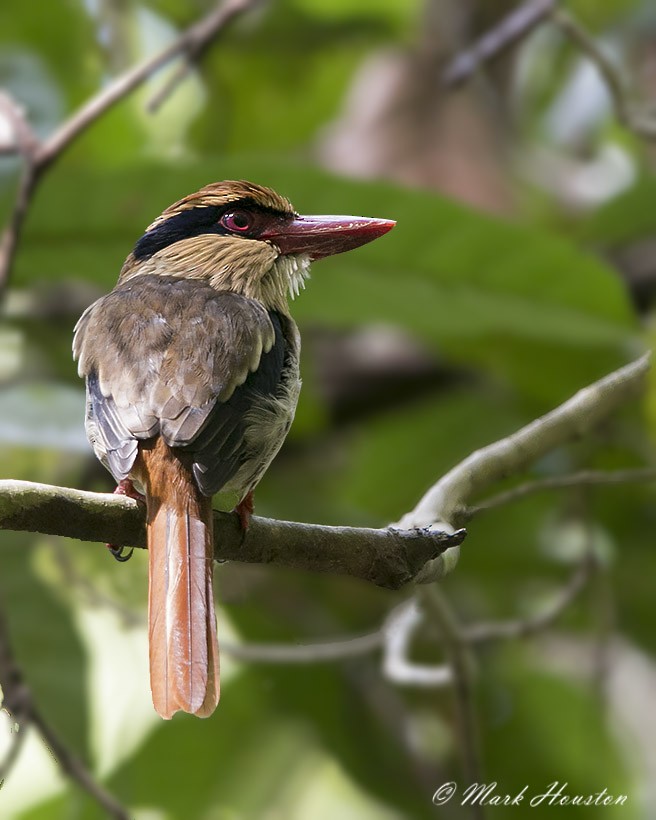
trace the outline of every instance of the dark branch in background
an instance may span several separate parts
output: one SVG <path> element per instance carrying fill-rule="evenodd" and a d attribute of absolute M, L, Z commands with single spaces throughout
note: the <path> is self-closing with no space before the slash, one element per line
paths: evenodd
<path fill-rule="evenodd" d="M 601 47 L 577 21 L 572 14 L 557 9 L 551 16 L 551 20 L 572 43 L 580 49 L 583 53 L 595 66 L 599 72 L 611 97 L 617 118 L 626 127 L 637 135 L 646 139 L 651 140 L 656 137 L 656 120 L 642 112 L 637 106 L 630 101 L 625 83 L 617 67 L 606 55 Z"/>
<path fill-rule="evenodd" d="M 485 63 L 497 57 L 526 36 L 547 19 L 558 3 L 558 0 L 528 0 L 509 13 L 500 23 L 484 35 L 468 49 L 458 54 L 446 68 L 442 75 L 442 84 L 448 88 L 455 88 L 465 82 Z"/>
<path fill-rule="evenodd" d="M 232 19 L 257 6 L 262 4 L 263 0 L 233 0 L 220 6 L 202 22 L 188 31 L 184 60 L 175 72 L 147 104 L 147 110 L 151 113 L 155 113 L 163 103 L 175 90 L 184 79 L 192 68 L 193 64 L 199 61 L 211 43 Z"/>
<path fill-rule="evenodd" d="M 474 691 L 475 683 L 474 659 L 470 648 L 462 638 L 461 625 L 446 597 L 438 589 L 437 585 L 431 585 L 423 588 L 420 593 L 420 600 L 432 623 L 437 625 L 441 633 L 442 645 L 453 674 L 453 685 L 456 708 L 456 719 L 464 774 L 468 783 L 483 783 L 484 777 L 482 769 L 480 740 L 477 722 Z M 472 806 L 471 816 L 482 819 L 485 813 L 482 805 L 476 801 Z"/>
<path fill-rule="evenodd" d="M 7 114 L 14 131 L 14 146 L 0 146 L 0 153 L 14 153 L 23 155 L 24 167 L 12 215 L 0 241 L 0 292 L 4 289 L 10 277 L 16 250 L 29 205 L 43 173 L 63 152 L 78 137 L 102 115 L 170 61 L 181 55 L 189 55 L 192 59 L 200 55 L 231 20 L 260 4 L 261 0 L 226 0 L 183 32 L 165 49 L 119 76 L 86 103 L 43 142 L 38 141 L 20 113 L 20 108 L 5 94 L 0 99 L 0 108 Z"/>
<path fill-rule="evenodd" d="M 465 535 L 464 529 L 452 534 L 441 531 L 351 528 L 304 524 L 253 517 L 247 533 L 243 534 L 236 514 L 215 512 L 215 556 L 218 561 L 232 560 L 285 566 L 313 571 L 350 575 L 390 589 L 397 589 L 410 582 L 425 563 L 436 558 L 447 549 L 461 544 Z M 95 493 L 18 481 L 0 481 L 0 528 L 62 535 L 79 539 L 145 548 L 145 510 L 143 505 L 121 496 Z"/>
<path fill-rule="evenodd" d="M 457 55 L 441 74 L 442 85 L 448 89 L 456 88 L 471 78 L 478 70 L 526 37 L 540 25 L 550 23 L 557 27 L 565 37 L 589 59 L 597 69 L 610 95 L 617 118 L 624 126 L 640 137 L 649 140 L 656 139 L 656 119 L 641 106 L 634 104 L 619 69 L 600 46 L 571 13 L 559 9 L 558 0 L 527 0 L 511 12 L 496 26 L 484 35 L 470 47 Z"/>
<path fill-rule="evenodd" d="M 29 727 L 34 727 L 61 768 L 63 772 L 79 784 L 104 810 L 107 816 L 121 820 L 130 820 L 130 816 L 126 809 L 93 778 L 84 765 L 65 745 L 42 716 L 35 702 L 31 691 L 25 681 L 22 672 L 13 655 L 9 639 L 3 608 L 0 600 L 0 683 L 3 695 L 3 708 L 18 725 L 16 739 L 0 769 L 0 781 L 4 778 L 17 757 L 21 745 Z"/>

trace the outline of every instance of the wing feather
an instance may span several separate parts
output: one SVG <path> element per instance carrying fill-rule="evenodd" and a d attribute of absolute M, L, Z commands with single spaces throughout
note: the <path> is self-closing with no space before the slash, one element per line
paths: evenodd
<path fill-rule="evenodd" d="M 238 294 L 216 291 L 204 282 L 146 274 L 127 281 L 87 309 L 76 326 L 73 347 L 81 375 L 87 378 L 87 433 L 97 454 L 118 481 L 128 475 L 136 456 L 138 441 L 160 434 L 169 445 L 188 451 L 193 460 L 193 469 L 203 493 L 210 494 L 219 490 L 237 472 L 243 457 L 244 417 L 253 404 L 264 396 L 275 395 L 282 376 L 286 343 L 277 314 L 269 314 L 259 303 Z"/>

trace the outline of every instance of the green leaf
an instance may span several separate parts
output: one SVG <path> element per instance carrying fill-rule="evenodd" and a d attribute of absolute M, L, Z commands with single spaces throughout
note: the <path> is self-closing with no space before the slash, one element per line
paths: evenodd
<path fill-rule="evenodd" d="M 535 806 L 528 805 L 531 798 L 544 794 L 555 780 L 564 786 L 563 795 L 591 795 L 606 789 L 612 796 L 629 795 L 625 805 L 603 807 L 603 815 L 613 818 L 637 818 L 639 814 L 638 801 L 632 799 L 636 788 L 628 776 L 626 763 L 612 735 L 591 683 L 587 686 L 553 673 L 537 658 L 535 663 L 520 649 L 511 647 L 498 656 L 486 676 L 486 714 L 484 740 L 487 747 L 487 782 L 498 782 L 497 793 L 516 795 L 527 785 L 526 797 L 517 811 L 535 817 L 552 817 L 561 811 L 568 817 L 598 818 L 601 812 L 596 806 L 554 806 L 546 800 Z"/>
<path fill-rule="evenodd" d="M 566 7 L 580 19 L 580 23 L 586 28 L 598 31 L 616 24 L 639 10 L 641 4 L 636 0 L 604 0 L 603 4 L 595 0 L 567 0 Z"/>
<path fill-rule="evenodd" d="M 613 248 L 652 235 L 656 229 L 656 216 L 653 206 L 656 195 L 656 179 L 652 176 L 641 176 L 634 186 L 594 212 L 577 227 L 576 235 L 586 242 L 595 244 L 604 248 Z"/>

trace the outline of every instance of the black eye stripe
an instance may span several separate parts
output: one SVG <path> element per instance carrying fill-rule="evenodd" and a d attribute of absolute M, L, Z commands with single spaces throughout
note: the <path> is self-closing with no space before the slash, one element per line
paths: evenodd
<path fill-rule="evenodd" d="M 187 238 L 208 234 L 230 235 L 232 233 L 219 223 L 224 214 L 240 211 L 281 216 L 280 212 L 261 207 L 251 200 L 246 199 L 233 202 L 223 206 L 206 206 L 188 209 L 177 214 L 160 223 L 141 237 L 136 244 L 133 251 L 134 259 L 141 260 L 149 258 L 159 251 L 170 245 Z"/>
<path fill-rule="evenodd" d="M 144 234 L 136 243 L 133 253 L 136 259 L 140 260 L 148 258 L 164 248 L 183 239 L 207 233 L 216 233 L 217 222 L 221 215 L 223 209 L 218 207 L 205 207 L 186 210 L 166 220 Z"/>

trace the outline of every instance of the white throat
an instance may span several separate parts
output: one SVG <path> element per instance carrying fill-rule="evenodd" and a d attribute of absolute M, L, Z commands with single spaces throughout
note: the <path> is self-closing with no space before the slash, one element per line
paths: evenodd
<path fill-rule="evenodd" d="M 274 264 L 275 272 L 275 278 L 282 282 L 286 282 L 289 295 L 293 301 L 298 295 L 305 288 L 305 284 L 310 275 L 309 269 L 311 261 L 309 254 L 299 254 L 281 255 Z"/>

